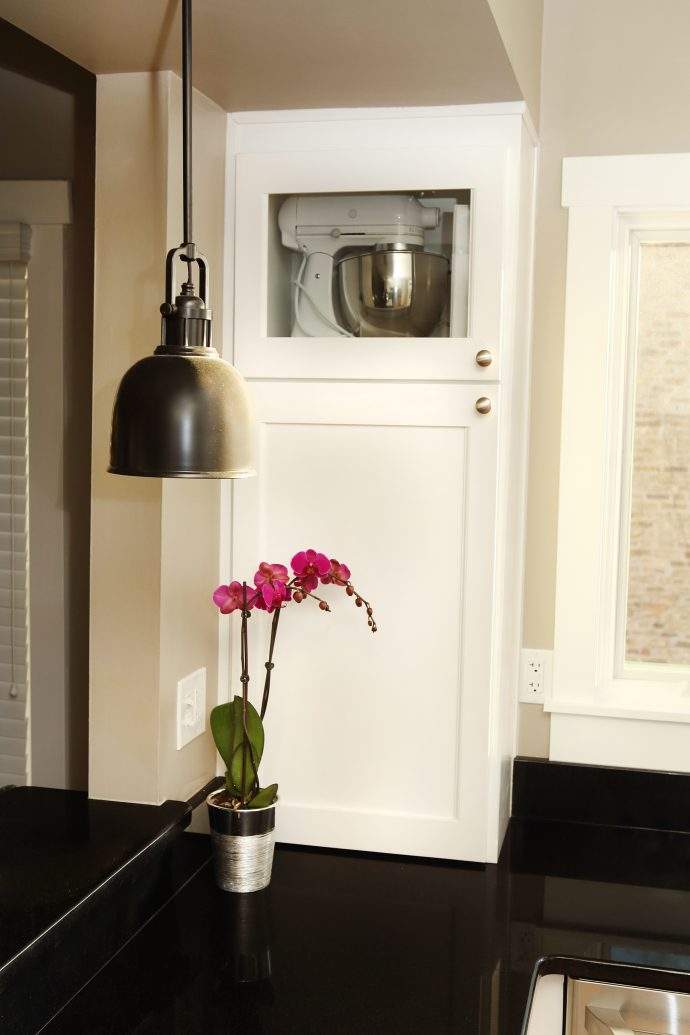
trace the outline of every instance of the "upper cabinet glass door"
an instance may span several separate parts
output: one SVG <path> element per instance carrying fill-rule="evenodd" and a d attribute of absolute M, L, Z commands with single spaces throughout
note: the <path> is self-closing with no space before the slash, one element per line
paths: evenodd
<path fill-rule="evenodd" d="M 690 664 L 690 231 L 650 231 L 633 233 L 631 256 L 631 299 L 628 329 L 627 452 L 623 478 L 622 595 L 619 605 L 619 650 L 624 670 L 638 672 L 641 665 L 671 672 Z"/>
<path fill-rule="evenodd" d="M 512 326 L 514 211 L 509 205 L 505 147 L 497 146 L 439 148 L 400 148 L 241 153 L 235 157 L 234 296 L 235 362 L 247 377 L 366 379 L 498 380 L 502 348 Z"/>
<path fill-rule="evenodd" d="M 409 191 L 275 195 L 269 196 L 267 293 L 267 332 L 269 337 L 348 338 L 467 337 L 470 222 L 470 191 L 447 190 Z"/>

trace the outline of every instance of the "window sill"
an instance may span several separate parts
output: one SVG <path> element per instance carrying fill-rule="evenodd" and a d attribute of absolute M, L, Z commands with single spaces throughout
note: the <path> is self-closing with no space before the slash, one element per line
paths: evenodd
<path fill-rule="evenodd" d="M 690 723 L 690 698 L 683 696 L 683 700 L 670 700 L 666 706 L 650 708 L 643 705 L 633 705 L 628 702 L 624 703 L 615 697 L 597 702 L 576 700 L 553 701 L 545 703 L 544 708 L 547 713 L 630 719 L 658 722 Z"/>

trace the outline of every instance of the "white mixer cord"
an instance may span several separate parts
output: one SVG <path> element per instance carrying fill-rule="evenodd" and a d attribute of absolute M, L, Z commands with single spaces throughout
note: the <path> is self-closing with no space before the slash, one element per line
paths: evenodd
<path fill-rule="evenodd" d="M 309 256 L 305 253 L 302 258 L 296 279 L 291 282 L 295 286 L 294 297 L 294 307 L 295 323 L 306 336 L 315 336 L 306 331 L 300 322 L 299 317 L 299 306 L 300 290 L 310 303 L 320 319 L 341 336 L 353 337 L 353 334 L 332 321 L 322 313 L 318 305 L 302 282 L 302 278 L 306 264 Z"/>

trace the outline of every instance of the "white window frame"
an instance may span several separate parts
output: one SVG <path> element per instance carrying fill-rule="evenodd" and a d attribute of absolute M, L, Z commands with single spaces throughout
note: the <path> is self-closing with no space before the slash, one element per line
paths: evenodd
<path fill-rule="evenodd" d="M 690 771 L 690 671 L 684 667 L 625 662 L 622 651 L 627 573 L 619 559 L 626 557 L 631 463 L 634 370 L 635 268 L 641 242 L 690 238 L 690 154 L 567 158 L 563 165 L 563 205 L 569 210 L 563 394 L 553 686 L 545 707 L 551 714 L 551 758 L 557 760 Z"/>

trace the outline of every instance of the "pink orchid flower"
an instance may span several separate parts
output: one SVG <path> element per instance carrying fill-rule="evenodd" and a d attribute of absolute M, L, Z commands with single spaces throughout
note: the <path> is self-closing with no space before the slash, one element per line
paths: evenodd
<path fill-rule="evenodd" d="M 290 599 L 290 593 L 283 584 L 278 583 L 274 586 L 272 591 L 273 595 L 270 604 L 266 604 L 264 597 L 261 593 L 257 593 L 255 607 L 268 613 L 272 613 L 281 608 L 283 604 Z"/>
<path fill-rule="evenodd" d="M 254 577 L 254 583 L 258 591 L 257 595 L 263 603 L 256 602 L 259 609 L 274 610 L 288 597 L 286 586 L 289 579 L 287 568 L 281 564 L 271 564 L 267 562 L 261 562 L 259 568 Z"/>
<path fill-rule="evenodd" d="M 234 581 L 227 585 L 219 585 L 213 594 L 213 601 L 220 610 L 222 614 L 228 614 L 237 609 L 241 609 L 243 604 L 243 586 L 239 581 Z M 248 587 L 247 590 L 247 608 L 249 609 L 255 606 L 257 594 Z"/>
<path fill-rule="evenodd" d="M 349 567 L 345 564 L 342 564 L 335 559 L 331 559 L 329 572 L 320 579 L 325 584 L 333 584 L 341 586 L 345 586 L 349 582 L 351 574 Z"/>
<path fill-rule="evenodd" d="M 301 587 L 309 592 L 317 588 L 319 581 L 329 574 L 331 567 L 331 563 L 325 555 L 312 549 L 298 552 L 292 559 L 291 565 Z"/>

